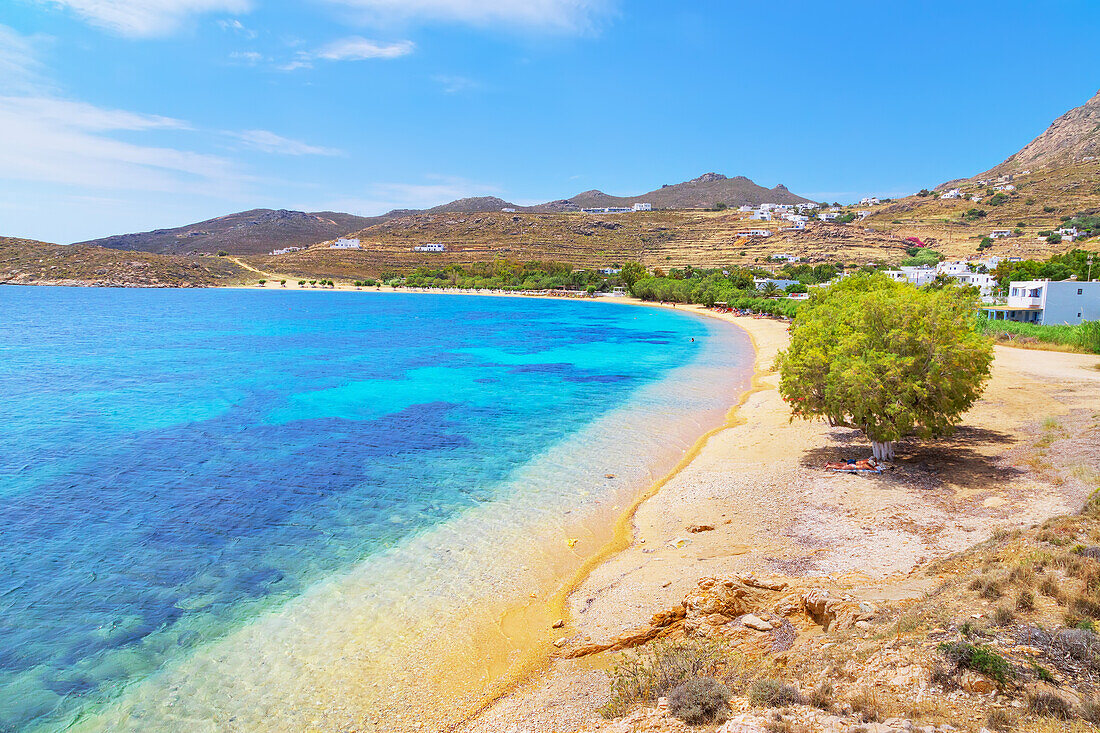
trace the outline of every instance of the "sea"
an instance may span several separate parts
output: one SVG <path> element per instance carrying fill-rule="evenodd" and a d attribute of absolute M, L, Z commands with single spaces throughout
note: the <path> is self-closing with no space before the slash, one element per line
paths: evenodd
<path fill-rule="evenodd" d="M 615 303 L 443 294 L 257 289 L 135 289 L 1 286 L 0 291 L 0 731 L 426 730 L 452 724 L 510 676 L 522 673 L 545 645 L 549 600 L 611 539 L 611 526 L 635 498 L 675 466 L 703 432 L 719 425 L 751 380 L 752 344 L 737 327 L 686 312 Z"/>

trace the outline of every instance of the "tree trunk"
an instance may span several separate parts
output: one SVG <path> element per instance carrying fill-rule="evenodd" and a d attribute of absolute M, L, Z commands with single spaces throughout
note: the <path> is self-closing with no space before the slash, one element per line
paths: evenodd
<path fill-rule="evenodd" d="M 890 461 L 894 460 L 895 454 L 895 441 L 883 442 L 872 441 L 872 449 L 874 459 L 880 461 Z"/>

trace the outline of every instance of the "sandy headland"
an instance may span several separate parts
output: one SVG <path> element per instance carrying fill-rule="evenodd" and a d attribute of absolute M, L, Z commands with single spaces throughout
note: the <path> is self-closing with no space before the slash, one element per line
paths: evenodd
<path fill-rule="evenodd" d="M 613 650 L 659 634 L 653 616 L 675 610 L 703 577 L 756 574 L 811 578 L 816 584 L 868 600 L 886 602 L 920 598 L 935 586 L 937 577 L 919 570 L 988 538 L 995 530 L 1028 526 L 1052 516 L 1077 512 L 1093 488 L 1090 472 L 1098 460 L 1094 434 L 1100 401 L 1100 360 L 1096 356 L 998 347 L 988 388 L 951 439 L 902 444 L 898 460 L 885 474 L 868 476 L 831 473 L 821 469 L 827 460 L 867 457 L 869 448 L 861 434 L 819 422 L 793 421 L 777 390 L 778 374 L 771 369 L 776 353 L 789 343 L 786 322 L 718 314 L 696 306 L 678 306 L 728 321 L 750 332 L 757 350 L 755 382 L 728 425 L 708 436 L 695 457 L 631 512 L 629 545 L 596 565 L 569 595 L 555 658 L 539 673 L 458 729 L 463 732 L 588 730 L 602 726 L 597 710 L 611 696 L 605 669 L 614 661 Z M 1057 424 L 1061 439 L 1055 452 L 1036 447 L 1051 424 Z"/>

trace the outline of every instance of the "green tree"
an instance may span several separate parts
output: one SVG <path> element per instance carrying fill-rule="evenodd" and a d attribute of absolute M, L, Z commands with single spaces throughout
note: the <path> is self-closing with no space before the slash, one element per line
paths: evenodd
<path fill-rule="evenodd" d="M 776 296 L 782 291 L 774 281 L 768 280 L 770 281 L 765 282 L 761 290 L 762 293 L 765 298 L 770 298 Z"/>
<path fill-rule="evenodd" d="M 260 286 L 265 286 L 266 282 L 266 279 L 262 279 L 258 281 Z"/>
<path fill-rule="evenodd" d="M 989 376 L 992 353 L 991 340 L 976 331 L 976 297 L 961 288 L 919 289 L 878 274 L 858 274 L 813 293 L 797 314 L 789 348 L 777 356 L 781 395 L 791 406 L 792 416 L 807 419 L 823 416 L 830 424 L 860 429 L 872 443 L 875 458 L 885 460 L 893 459 L 896 441 L 908 436 L 932 438 L 949 434 L 965 412 L 980 395 Z"/>
<path fill-rule="evenodd" d="M 633 290 L 634 285 L 637 281 L 646 277 L 647 273 L 646 268 L 638 262 L 631 261 L 623 264 L 620 274 L 622 280 L 629 290 Z"/>

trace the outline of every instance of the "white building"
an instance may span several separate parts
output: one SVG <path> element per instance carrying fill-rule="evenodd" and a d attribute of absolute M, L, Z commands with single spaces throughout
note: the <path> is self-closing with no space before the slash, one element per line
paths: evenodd
<path fill-rule="evenodd" d="M 994 187 L 994 191 L 1003 191 L 1010 192 L 1016 190 L 1016 187 L 1012 184 L 1005 184 L 1003 185 L 999 185 Z"/>
<path fill-rule="evenodd" d="M 621 273 L 621 268 L 606 267 L 598 270 L 601 274 L 608 275 L 613 275 Z"/>
<path fill-rule="evenodd" d="M 753 211 L 753 207 L 747 205 L 743 205 L 739 207 L 738 211 L 743 213 L 747 213 Z"/>
<path fill-rule="evenodd" d="M 767 237 L 772 235 L 771 230 L 757 229 L 735 232 L 736 236 L 743 237 Z"/>
<path fill-rule="evenodd" d="M 990 237 L 993 239 L 1006 238 L 1011 237 L 1012 233 L 1012 230 L 1004 229 L 1000 229 L 991 231 Z"/>
<path fill-rule="evenodd" d="M 1100 320 L 1100 281 L 1087 282 L 1074 280 L 1057 281 L 1046 280 L 1014 281 L 1010 283 L 1008 296 L 1004 305 L 988 306 L 983 309 L 990 320 L 1009 320 L 1047 325 L 1064 324 L 1075 325 L 1087 320 Z"/>
<path fill-rule="evenodd" d="M 419 252 L 430 252 L 441 253 L 446 251 L 446 246 L 442 243 L 427 243 L 429 244 L 418 245 L 414 246 L 414 251 Z"/>
<path fill-rule="evenodd" d="M 587 208 L 581 209 L 582 213 L 593 214 L 626 213 L 632 212 L 633 208 L 619 207 L 603 207 L 601 208 Z"/>
<path fill-rule="evenodd" d="M 839 217 L 839 213 L 835 212 L 826 212 L 819 215 L 819 218 L 824 221 L 833 221 Z"/>
<path fill-rule="evenodd" d="M 503 213 L 515 213 L 516 209 L 514 208 L 506 207 L 501 209 L 502 214 Z"/>
<path fill-rule="evenodd" d="M 769 259 L 778 261 L 793 262 L 800 262 L 802 257 L 784 253 L 780 253 L 771 255 Z"/>
<path fill-rule="evenodd" d="M 764 203 L 759 205 L 759 210 L 769 211 L 776 208 L 778 204 L 770 203 Z"/>
<path fill-rule="evenodd" d="M 806 223 L 803 221 L 794 221 L 788 229 L 793 230 L 797 230 L 801 231 L 806 229 Z"/>
<path fill-rule="evenodd" d="M 766 210 L 758 210 L 753 212 L 750 218 L 753 220 L 768 221 L 772 221 L 772 216 L 770 212 Z"/>
<path fill-rule="evenodd" d="M 955 188 L 947 191 L 942 194 L 940 198 L 943 199 L 956 199 L 962 197 L 962 193 L 959 188 Z"/>
<path fill-rule="evenodd" d="M 866 218 L 872 214 L 872 212 L 868 210 L 860 210 L 856 212 L 858 217 L 861 221 Z"/>
<path fill-rule="evenodd" d="M 328 247 L 331 249 L 361 249 L 359 238 L 338 238 L 333 244 Z"/>
<path fill-rule="evenodd" d="M 639 202 L 638 203 L 634 203 L 632 208 L 634 212 L 652 211 L 652 203 Z"/>
<path fill-rule="evenodd" d="M 882 272 L 896 282 L 907 282 L 919 287 L 934 281 L 937 274 L 935 268 L 929 267 L 903 266 L 897 269 L 885 270 Z"/>
<path fill-rule="evenodd" d="M 880 199 L 876 197 L 865 197 L 860 200 L 860 205 L 876 205 L 880 203 Z"/>
<path fill-rule="evenodd" d="M 302 250 L 302 247 L 285 247 L 287 248 L 277 249 L 272 251 L 271 255 L 280 255 Z"/>

